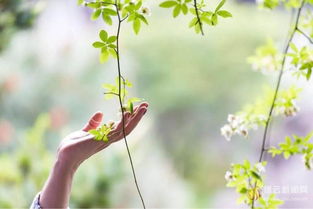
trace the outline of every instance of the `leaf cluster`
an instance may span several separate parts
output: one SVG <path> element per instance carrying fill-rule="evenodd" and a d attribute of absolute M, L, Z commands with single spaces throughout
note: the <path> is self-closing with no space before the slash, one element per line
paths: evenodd
<path fill-rule="evenodd" d="M 299 49 L 294 43 L 291 43 L 290 45 L 292 52 L 288 53 L 287 56 L 289 56 L 291 58 L 291 62 L 292 66 L 296 68 L 300 74 L 301 75 L 305 76 L 307 80 L 310 80 L 312 74 L 313 64 L 313 50 L 308 48 L 309 47 L 305 46 Z"/>
<path fill-rule="evenodd" d="M 296 136 L 298 135 L 293 135 L 293 138 L 289 137 L 290 136 L 285 137 L 285 141 L 281 143 L 280 142 L 277 148 L 273 146 L 269 149 L 268 153 L 269 153 L 274 157 L 278 155 L 283 155 L 284 159 L 289 159 L 291 155 L 292 156 L 298 154 L 302 154 L 305 165 L 307 169 L 311 169 L 312 167 L 313 153 L 313 143 L 309 141 L 311 140 L 313 136 L 313 132 L 303 137 Z"/>
<path fill-rule="evenodd" d="M 201 31 L 202 24 L 204 23 L 208 25 L 213 26 L 217 25 L 219 17 L 225 18 L 232 17 L 232 15 L 229 11 L 225 10 L 222 10 L 222 8 L 226 2 L 226 0 L 221 0 L 219 4 L 216 6 L 215 10 L 206 10 L 207 6 L 204 2 L 203 0 L 199 3 L 197 1 L 187 0 L 169 0 L 161 3 L 159 6 L 163 8 L 173 8 L 172 13 L 173 17 L 175 18 L 181 14 L 186 15 L 189 13 L 193 16 L 190 22 L 189 23 L 189 27 L 194 29 L 196 33 L 200 33 Z"/>
<path fill-rule="evenodd" d="M 236 189 L 236 191 L 240 196 L 238 199 L 238 203 L 244 203 L 250 205 L 251 205 L 252 201 L 253 200 L 257 200 L 261 198 L 262 194 L 261 195 L 261 190 L 264 185 L 263 178 L 260 170 L 257 166 L 266 166 L 266 161 L 252 165 L 248 160 L 244 160 L 243 164 L 232 164 L 231 169 L 230 171 L 231 175 L 228 180 L 227 187 L 231 187 Z"/>

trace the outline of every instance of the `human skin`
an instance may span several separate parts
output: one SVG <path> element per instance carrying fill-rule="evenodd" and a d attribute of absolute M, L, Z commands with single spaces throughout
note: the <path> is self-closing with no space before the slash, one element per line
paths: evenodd
<path fill-rule="evenodd" d="M 122 120 L 117 124 L 113 126 L 112 130 L 108 136 L 109 141 L 107 142 L 93 140 L 93 135 L 89 134 L 88 131 L 97 128 L 101 123 L 104 115 L 100 112 L 97 112 L 91 117 L 89 121 L 83 129 L 72 133 L 63 139 L 60 144 L 57 152 L 57 156 L 54 165 L 46 182 L 41 192 L 40 199 L 40 204 L 42 208 L 67 208 L 69 204 L 72 182 L 75 173 L 81 164 L 83 162 L 90 157 L 109 146 L 113 143 L 123 139 L 123 125 Z M 148 109 L 148 103 L 141 103 L 139 106 L 135 107 L 133 113 L 125 112 L 124 114 L 125 128 L 126 136 L 132 132 Z"/>

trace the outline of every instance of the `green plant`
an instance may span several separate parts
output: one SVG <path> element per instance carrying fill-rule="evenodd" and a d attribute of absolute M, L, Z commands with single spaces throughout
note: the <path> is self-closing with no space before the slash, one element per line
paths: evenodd
<path fill-rule="evenodd" d="M 110 99 L 114 97 L 118 98 L 120 109 L 122 116 L 123 136 L 131 166 L 135 184 L 144 209 L 145 207 L 145 203 L 138 184 L 136 175 L 126 137 L 124 115 L 125 111 L 129 111 L 133 114 L 133 103 L 141 100 L 137 98 L 129 98 L 126 102 L 126 98 L 128 94 L 126 87 L 131 87 L 132 85 L 128 80 L 123 77 L 121 69 L 120 58 L 119 37 L 120 39 L 122 25 L 126 21 L 132 24 L 134 33 L 138 34 L 140 30 L 142 23 L 149 24 L 146 18 L 150 13 L 149 7 L 143 6 L 142 0 L 135 1 L 127 0 L 123 1 L 113 0 L 99 0 L 92 2 L 86 2 L 81 0 L 77 0 L 79 5 L 84 5 L 94 10 L 91 16 L 91 20 L 96 20 L 101 16 L 103 21 L 108 25 L 113 25 L 113 19 L 114 17 L 117 21 L 116 35 L 108 35 L 108 31 L 101 30 L 99 34 L 100 41 L 94 42 L 93 47 L 100 49 L 100 62 L 103 63 L 111 56 L 117 60 L 117 76 L 115 84 L 104 84 L 103 87 L 107 90 L 104 94 L 106 99 Z M 105 124 L 96 130 L 92 130 L 90 133 L 94 135 L 96 140 L 102 140 L 105 142 L 109 141 L 107 136 L 111 130 L 111 126 Z"/>
<path fill-rule="evenodd" d="M 258 163 L 251 169 L 250 161 L 245 161 L 244 164 L 233 164 L 231 170 L 226 173 L 225 177 L 227 180 L 227 186 L 231 187 L 235 187 L 240 196 L 239 201 L 246 204 L 251 208 L 257 208 L 274 209 L 284 202 L 275 198 L 274 194 L 269 195 L 268 199 L 262 198 L 262 189 L 264 185 L 264 180 L 260 173 L 255 170 L 258 165 L 265 165 L 263 158 L 266 152 L 269 152 L 273 157 L 282 153 L 287 160 L 290 155 L 299 154 L 303 154 L 306 167 L 311 168 L 313 144 L 309 142 L 312 136 L 311 134 L 305 137 L 294 136 L 294 142 L 287 136 L 284 143 L 280 143 L 278 147 L 267 148 L 269 127 L 275 115 L 283 114 L 287 117 L 294 116 L 299 110 L 295 102 L 301 89 L 294 86 L 288 89 L 280 90 L 283 74 L 288 73 L 299 79 L 304 76 L 309 81 L 312 73 L 312 58 L 313 54 L 311 46 L 313 38 L 312 34 L 308 35 L 306 31 L 312 29 L 312 25 L 306 23 L 312 22 L 312 15 L 304 15 L 305 6 L 308 6 L 307 14 L 311 14 L 310 7 L 313 3 L 311 0 L 298 0 L 294 1 L 288 0 L 264 0 L 261 4 L 262 7 L 272 9 L 282 4 L 297 11 L 295 19 L 291 26 L 291 31 L 285 47 L 281 54 L 270 39 L 266 45 L 261 47 L 256 50 L 256 54 L 248 59 L 255 70 L 267 73 L 265 74 L 278 72 L 278 77 L 275 90 L 268 90 L 263 98 L 259 99 L 253 104 L 248 106 L 238 113 L 234 115 L 229 115 L 227 124 L 221 128 L 222 135 L 229 141 L 233 135 L 237 134 L 247 136 L 249 129 L 256 128 L 261 125 L 265 127 L 262 138 L 259 159 Z M 298 34 L 306 40 L 308 44 L 303 46 L 298 45 L 293 41 Z"/>

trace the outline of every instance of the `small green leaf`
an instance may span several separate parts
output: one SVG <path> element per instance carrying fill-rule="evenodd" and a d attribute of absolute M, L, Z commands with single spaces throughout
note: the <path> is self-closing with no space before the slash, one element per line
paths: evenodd
<path fill-rule="evenodd" d="M 133 21 L 133 29 L 136 35 L 137 34 L 138 34 L 140 30 L 141 24 L 140 20 L 141 19 L 137 18 Z"/>
<path fill-rule="evenodd" d="M 100 62 L 103 63 L 107 61 L 109 57 L 109 50 L 108 52 L 107 48 L 103 47 L 105 48 L 102 48 L 100 56 Z"/>
<path fill-rule="evenodd" d="M 148 25 L 148 21 L 146 19 L 143 15 L 138 15 L 138 17 L 141 21 L 142 19 L 142 23 L 143 22 L 147 25 Z"/>
<path fill-rule="evenodd" d="M 310 80 L 310 78 L 312 74 L 312 68 L 311 68 L 309 69 L 308 70 L 308 71 L 306 75 L 307 80 Z"/>
<path fill-rule="evenodd" d="M 115 36 L 111 36 L 107 39 L 107 43 L 112 43 L 116 41 L 117 37 Z"/>
<path fill-rule="evenodd" d="M 177 4 L 174 9 L 173 12 L 173 16 L 174 18 L 178 16 L 179 15 L 181 10 L 181 6 L 178 4 Z"/>
<path fill-rule="evenodd" d="M 106 31 L 102 30 L 101 30 L 99 35 L 102 41 L 105 42 L 106 42 L 108 37 L 108 33 Z"/>
<path fill-rule="evenodd" d="M 90 8 L 97 9 L 100 7 L 100 3 L 98 2 L 90 2 L 86 3 L 86 6 Z"/>
<path fill-rule="evenodd" d="M 211 18 L 212 22 L 212 25 L 217 25 L 218 21 L 218 18 L 215 12 L 212 16 L 212 20 Z"/>
<path fill-rule="evenodd" d="M 251 169 L 251 174 L 253 178 L 260 180 L 262 180 L 260 175 L 254 171 L 252 170 Z"/>
<path fill-rule="evenodd" d="M 101 13 L 101 9 L 97 9 L 97 10 L 93 12 L 91 16 L 91 20 L 95 20 L 98 19 Z"/>
<path fill-rule="evenodd" d="M 101 42 L 94 42 L 93 45 L 94 48 L 101 48 L 105 46 L 105 44 Z"/>
<path fill-rule="evenodd" d="M 106 24 L 107 22 L 108 25 L 112 25 L 113 22 L 112 21 L 111 17 L 107 15 L 104 13 L 102 13 L 102 18 Z"/>
<path fill-rule="evenodd" d="M 141 8 L 142 4 L 142 0 L 139 0 L 137 4 L 135 5 L 135 9 L 138 10 Z"/>
<path fill-rule="evenodd" d="M 195 18 L 194 18 L 190 21 L 189 26 L 190 28 L 194 26 L 197 22 L 198 20 L 196 16 Z"/>
<path fill-rule="evenodd" d="M 225 18 L 230 17 L 232 17 L 232 14 L 229 12 L 225 10 L 221 10 L 217 12 L 218 15 Z"/>
<path fill-rule="evenodd" d="M 111 48 L 107 50 L 109 51 L 109 53 L 115 58 L 117 58 L 117 55 L 115 50 Z"/>
<path fill-rule="evenodd" d="M 84 0 L 77 0 L 77 4 L 80 5 L 82 5 L 84 2 Z"/>
<path fill-rule="evenodd" d="M 173 7 L 178 4 L 177 3 L 176 1 L 166 1 L 162 3 L 159 5 L 159 6 L 163 8 L 168 8 Z"/>
<path fill-rule="evenodd" d="M 134 112 L 133 103 L 131 101 L 129 104 L 130 113 L 133 114 Z"/>
<path fill-rule="evenodd" d="M 218 5 L 215 10 L 215 12 L 219 11 L 223 6 L 225 4 L 226 0 L 222 0 Z"/>
<path fill-rule="evenodd" d="M 181 7 L 183 13 L 185 16 L 188 12 L 188 8 L 186 4 L 182 4 Z"/>
<path fill-rule="evenodd" d="M 117 14 L 117 12 L 115 10 L 107 8 L 105 8 L 101 11 L 104 11 L 102 12 L 109 16 L 111 15 L 112 16 L 116 16 Z"/>

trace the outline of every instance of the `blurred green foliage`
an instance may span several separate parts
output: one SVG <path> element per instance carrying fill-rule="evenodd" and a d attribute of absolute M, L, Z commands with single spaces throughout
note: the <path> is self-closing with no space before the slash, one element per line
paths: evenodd
<path fill-rule="evenodd" d="M 30 28 L 33 24 L 34 20 L 37 15 L 37 13 L 34 8 L 35 3 L 31 0 L 1 0 L 0 3 L 0 52 L 4 49 L 9 42 L 10 39 L 15 32 L 19 30 Z"/>

